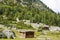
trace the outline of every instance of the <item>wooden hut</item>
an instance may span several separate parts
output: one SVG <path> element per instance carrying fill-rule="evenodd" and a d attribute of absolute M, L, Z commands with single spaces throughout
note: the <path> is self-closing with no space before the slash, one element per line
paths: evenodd
<path fill-rule="evenodd" d="M 23 30 L 19 31 L 20 34 L 20 38 L 34 38 L 34 31 L 30 30 Z"/>
<path fill-rule="evenodd" d="M 43 29 L 45 30 L 49 30 L 49 26 L 48 25 L 44 25 Z"/>

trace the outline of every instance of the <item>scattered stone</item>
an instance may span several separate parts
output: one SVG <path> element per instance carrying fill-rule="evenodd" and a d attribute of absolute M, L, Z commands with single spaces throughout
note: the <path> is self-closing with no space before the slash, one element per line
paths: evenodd
<path fill-rule="evenodd" d="M 45 40 L 52 40 L 50 38 L 46 38 Z"/>

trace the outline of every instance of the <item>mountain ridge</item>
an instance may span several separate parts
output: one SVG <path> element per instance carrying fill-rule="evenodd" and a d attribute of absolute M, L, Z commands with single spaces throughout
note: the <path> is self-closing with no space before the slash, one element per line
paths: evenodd
<path fill-rule="evenodd" d="M 41 23 L 39 22 L 44 23 L 48 25 L 53 25 L 60 26 L 59 22 L 60 24 L 60 14 L 57 14 L 51 10 L 52 9 L 46 8 L 48 7 L 39 0 L 38 1 L 34 0 L 32 3 L 32 0 L 23 0 L 25 1 L 17 0 L 2 0 L 4 1 L 0 1 L 0 16 L 1 20 L 0 18 L 0 23 L 7 24 L 12 23 L 12 21 L 15 21 L 16 23 L 16 18 L 20 19 L 18 20 L 24 20 L 22 19 L 29 20 L 32 22 L 37 23 Z M 6 18 L 6 19 L 5 20 L 5 18 Z"/>

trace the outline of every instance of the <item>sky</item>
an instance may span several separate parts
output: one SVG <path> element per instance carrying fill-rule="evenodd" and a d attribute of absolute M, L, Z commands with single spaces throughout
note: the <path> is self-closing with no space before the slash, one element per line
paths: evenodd
<path fill-rule="evenodd" d="M 59 12 L 60 14 L 60 0 L 41 0 L 46 6 L 47 4 L 47 8 L 48 7 L 57 13 Z"/>

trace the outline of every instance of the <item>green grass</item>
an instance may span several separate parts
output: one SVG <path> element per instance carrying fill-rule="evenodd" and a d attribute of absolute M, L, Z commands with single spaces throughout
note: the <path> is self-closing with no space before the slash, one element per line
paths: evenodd
<path fill-rule="evenodd" d="M 28 39 L 22 38 L 18 38 L 14 39 L 0 39 L 1 40 L 37 40 L 34 38 L 26 38 Z"/>
<path fill-rule="evenodd" d="M 15 32 L 16 36 L 16 38 L 14 39 L 6 39 L 8 38 L 4 39 L 5 38 L 0 39 L 1 40 L 37 40 L 38 36 L 40 38 L 39 36 L 43 37 L 46 36 L 50 38 L 52 40 L 60 40 L 60 34 L 59 33 L 55 33 L 51 34 L 49 31 L 48 34 L 41 36 L 42 35 L 41 32 L 37 32 L 36 30 L 35 35 L 35 37 L 33 38 L 19 38 L 20 35 L 19 34 L 16 30 L 12 30 Z"/>

